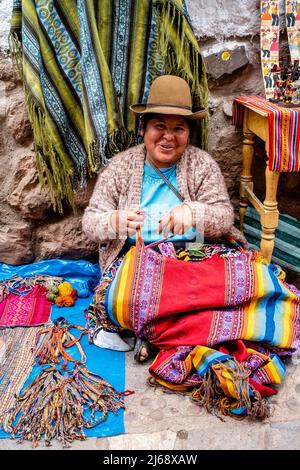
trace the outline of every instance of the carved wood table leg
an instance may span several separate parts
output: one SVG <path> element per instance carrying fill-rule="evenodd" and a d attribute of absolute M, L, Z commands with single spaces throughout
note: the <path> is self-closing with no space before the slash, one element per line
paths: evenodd
<path fill-rule="evenodd" d="M 243 232 L 244 217 L 248 206 L 248 200 L 244 190 L 246 186 L 253 189 L 253 180 L 251 170 L 254 152 L 254 133 L 247 131 L 244 133 L 243 148 L 242 146 L 243 164 L 240 188 L 240 228 Z"/>
<path fill-rule="evenodd" d="M 266 195 L 265 199 L 263 203 L 264 210 L 261 215 L 262 237 L 260 247 L 263 255 L 267 262 L 271 262 L 272 255 L 274 247 L 275 237 L 275 231 L 278 225 L 279 215 L 277 199 L 277 190 L 280 173 L 278 172 L 270 171 L 267 164 L 265 175 L 266 187 Z"/>

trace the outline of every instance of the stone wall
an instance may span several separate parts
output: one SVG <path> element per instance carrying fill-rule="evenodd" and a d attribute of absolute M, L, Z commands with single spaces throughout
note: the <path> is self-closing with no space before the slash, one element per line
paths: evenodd
<path fill-rule="evenodd" d="M 0 261 L 15 264 L 25 263 L 35 260 L 56 257 L 70 257 L 74 258 L 94 256 L 96 248 L 81 232 L 81 216 L 92 189 L 94 181 L 90 181 L 88 191 L 77 194 L 78 213 L 75 217 L 70 211 L 61 216 L 53 213 L 49 197 L 40 187 L 36 173 L 31 130 L 24 102 L 22 87 L 14 75 L 11 62 L 8 55 L 7 36 L 12 0 L 0 2 L 0 18 L 2 27 L 0 37 L 0 118 L 1 122 L 0 141 Z M 186 0 L 190 16 L 208 70 L 210 95 L 209 106 L 210 115 L 209 124 L 209 150 L 221 166 L 234 205 L 237 211 L 238 205 L 239 179 L 241 171 L 241 149 L 242 135 L 231 123 L 231 109 L 233 97 L 240 94 L 262 94 L 264 90 L 259 58 L 259 2 L 252 0 L 239 0 L 237 9 L 237 2 L 231 0 Z M 279 186 L 279 209 L 300 219 L 300 175 L 282 175 Z M 263 199 L 264 185 L 265 156 L 262 142 L 257 141 L 256 147 L 257 151 L 255 174 L 257 192 Z"/>

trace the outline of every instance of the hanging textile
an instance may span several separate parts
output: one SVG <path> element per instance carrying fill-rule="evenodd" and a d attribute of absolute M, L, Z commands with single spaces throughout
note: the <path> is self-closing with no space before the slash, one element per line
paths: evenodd
<path fill-rule="evenodd" d="M 261 43 L 261 60 L 266 99 L 273 99 L 277 80 L 280 79 L 280 65 L 279 42 L 280 27 L 279 8 L 279 0 L 261 0 L 261 29 L 260 33 Z M 293 66 L 296 61 L 300 61 L 300 5 L 298 1 L 292 0 L 285 0 L 285 19 L 289 48 L 291 65 Z"/>
<path fill-rule="evenodd" d="M 242 126 L 245 107 L 251 109 L 260 114 L 267 117 L 269 122 L 268 129 L 268 156 L 269 158 L 268 163 L 270 171 L 289 172 L 296 172 L 300 171 L 299 145 L 300 143 L 300 128 L 299 113 L 300 109 L 294 108 L 284 108 L 259 96 L 239 96 L 234 99 L 233 106 L 233 124 L 241 128 Z"/>
<path fill-rule="evenodd" d="M 291 59 L 292 65 L 296 60 L 300 61 L 300 30 L 299 32 L 300 24 L 300 5 L 298 1 L 285 0 L 286 25 L 287 29 L 288 40 Z"/>
<path fill-rule="evenodd" d="M 179 75 L 187 80 L 191 86 L 194 108 L 207 107 L 207 84 L 203 61 L 198 49 L 198 45 L 189 22 L 184 0 L 100 0 L 71 0 L 67 2 L 60 0 L 14 0 L 10 39 L 11 53 L 23 78 L 25 94 L 34 136 L 37 165 L 41 181 L 50 191 L 54 208 L 63 211 L 62 201 L 66 199 L 70 204 L 74 205 L 74 191 L 79 185 L 83 186 L 90 175 L 98 171 L 101 164 L 106 164 L 112 155 L 136 143 L 137 129 L 136 117 L 129 110 L 129 105 L 146 100 L 151 83 L 155 77 L 164 73 Z M 207 146 L 207 123 L 202 119 L 198 124 L 197 143 L 204 148 Z"/>
<path fill-rule="evenodd" d="M 279 67 L 279 0 L 275 0 L 271 2 L 268 0 L 261 0 L 261 28 L 260 32 L 261 46 L 261 60 L 265 91 L 266 98 L 269 99 L 274 97 L 274 91 L 279 75 L 277 71 Z"/>
<path fill-rule="evenodd" d="M 44 327 L 30 327 L 28 328 L 18 327 L 16 328 L 7 328 L 0 331 L 0 344 L 2 352 L 0 363 L 0 428 L 7 412 L 13 405 L 15 400 L 15 396 L 19 394 L 31 371 L 35 360 L 32 351 L 35 345 L 36 334 Z"/>
<path fill-rule="evenodd" d="M 187 262 L 164 256 L 153 249 L 160 241 L 146 246 L 139 237 L 136 247 L 131 247 L 113 278 L 104 281 L 108 283 L 104 299 L 100 297 L 99 312 L 104 308 L 111 324 L 134 331 L 136 335 L 147 339 L 160 350 L 150 369 L 151 375 L 160 383 L 173 390 L 185 390 L 202 387 L 210 392 L 210 407 L 218 406 L 221 413 L 264 417 L 268 416 L 268 408 L 263 397 L 275 393 L 270 384 L 281 384 L 285 368 L 278 355 L 289 355 L 299 348 L 300 332 L 300 292 L 282 281 L 275 266 L 265 264 L 258 253 L 224 248 L 197 262 Z M 205 398 L 204 390 L 195 391 L 197 401 Z"/>

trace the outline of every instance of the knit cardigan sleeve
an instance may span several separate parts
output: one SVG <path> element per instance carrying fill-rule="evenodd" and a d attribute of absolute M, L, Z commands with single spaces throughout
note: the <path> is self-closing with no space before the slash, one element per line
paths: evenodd
<path fill-rule="evenodd" d="M 192 209 L 194 225 L 208 238 L 217 238 L 229 233 L 234 221 L 234 214 L 233 207 L 230 201 L 224 179 L 218 164 L 208 153 L 203 151 L 192 157 L 193 165 L 192 173 L 193 181 L 193 197 L 189 200 L 183 201 Z"/>
<path fill-rule="evenodd" d="M 118 166 L 117 157 L 115 157 L 106 168 L 105 167 L 99 175 L 96 182 L 93 193 L 88 206 L 85 210 L 82 221 L 82 227 L 88 238 L 98 243 L 105 243 L 111 240 L 116 239 L 116 235 L 112 227 L 110 222 L 112 214 L 117 210 L 119 201 L 119 192 L 120 184 L 118 184 Z"/>

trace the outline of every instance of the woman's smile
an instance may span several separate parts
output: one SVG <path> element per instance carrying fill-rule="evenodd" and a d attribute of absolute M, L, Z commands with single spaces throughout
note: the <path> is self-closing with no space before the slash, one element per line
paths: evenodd
<path fill-rule="evenodd" d="M 169 144 L 159 144 L 159 145 L 162 149 L 164 151 L 169 152 L 167 151 L 172 151 L 174 148 L 175 147 Z"/>

